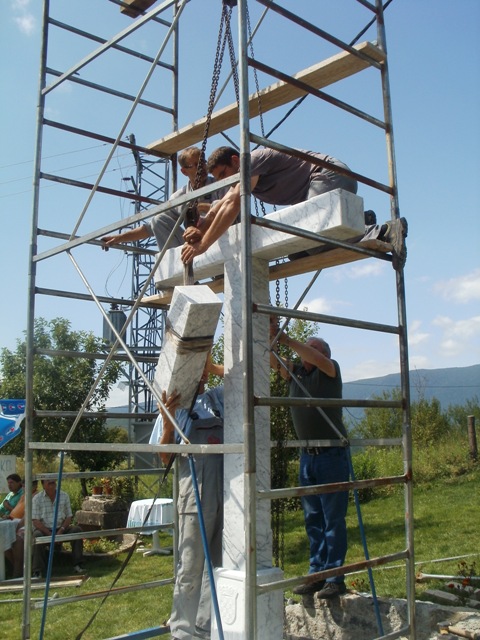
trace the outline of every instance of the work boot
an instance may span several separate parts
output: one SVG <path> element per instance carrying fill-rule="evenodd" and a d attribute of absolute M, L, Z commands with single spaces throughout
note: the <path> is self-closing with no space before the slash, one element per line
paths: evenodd
<path fill-rule="evenodd" d="M 331 582 L 326 582 L 325 586 L 318 592 L 317 597 L 321 599 L 330 599 L 342 595 L 346 593 L 346 586 L 344 582 L 339 583 Z"/>
<path fill-rule="evenodd" d="M 309 595 L 320 591 L 324 588 L 325 584 L 325 580 L 316 580 L 318 581 L 307 583 L 301 584 L 297 586 L 292 589 L 293 593 L 297 595 Z"/>
<path fill-rule="evenodd" d="M 405 243 L 405 239 L 408 233 L 408 224 L 405 218 L 403 217 L 387 223 L 387 229 L 382 240 L 391 244 L 392 246 L 392 264 L 395 270 L 399 271 L 399 270 L 403 269 L 406 261 L 407 251 Z"/>

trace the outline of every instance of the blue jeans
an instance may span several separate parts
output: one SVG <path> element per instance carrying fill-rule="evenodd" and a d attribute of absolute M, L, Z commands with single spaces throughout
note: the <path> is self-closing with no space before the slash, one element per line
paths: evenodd
<path fill-rule="evenodd" d="M 345 560 L 347 545 L 346 517 L 348 501 L 348 491 L 341 492 L 302 496 L 302 505 L 304 513 L 306 531 L 310 544 L 310 563 L 309 574 L 327 569 L 342 566 Z M 300 460 L 300 486 L 309 486 L 349 481 L 349 474 L 346 448 L 340 447 L 331 447 L 325 449 L 316 455 L 311 455 L 303 451 Z M 337 576 L 327 580 L 333 582 L 344 582 L 343 576 Z"/>

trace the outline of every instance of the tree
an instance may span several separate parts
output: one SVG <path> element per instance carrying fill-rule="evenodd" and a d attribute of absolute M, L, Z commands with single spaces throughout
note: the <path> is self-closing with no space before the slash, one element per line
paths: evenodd
<path fill-rule="evenodd" d="M 480 401 L 477 395 L 470 399 L 463 405 L 450 405 L 447 410 L 447 414 L 451 427 L 459 433 L 464 434 L 467 432 L 468 416 L 474 416 L 477 424 L 480 424 Z"/>
<path fill-rule="evenodd" d="M 394 438 L 402 437 L 402 410 L 394 408 L 372 408 L 365 408 L 364 416 L 356 428 L 356 433 L 361 437 L 367 439 Z M 390 391 L 383 391 L 382 394 L 372 396 L 372 400 L 387 400 L 401 401 L 401 390 L 397 388 Z"/>
<path fill-rule="evenodd" d="M 102 353 L 107 349 L 104 341 L 90 332 L 72 331 L 69 320 L 58 318 L 48 321 L 39 317 L 34 324 L 34 354 L 33 398 L 34 410 L 78 411 L 85 400 L 102 366 L 99 359 L 61 355 L 48 355 L 37 353 L 39 349 L 59 352 Z M 4 398 L 24 398 L 26 374 L 26 341 L 18 341 L 15 353 L 3 348 L 0 357 L 0 396 Z M 73 424 L 70 418 L 44 417 L 33 419 L 33 440 L 43 442 L 63 442 Z M 96 412 L 104 410 L 111 386 L 118 380 L 121 374 L 121 364 L 111 361 L 86 406 L 86 411 Z M 125 454 L 86 451 L 71 453 L 71 457 L 81 471 L 112 468 L 125 458 Z M 106 442 L 111 438 L 103 417 L 92 419 L 81 419 L 72 438 L 71 442 Z M 5 445 L 4 453 L 24 456 L 24 434 Z M 46 463 L 53 458 L 54 452 L 38 454 Z"/>

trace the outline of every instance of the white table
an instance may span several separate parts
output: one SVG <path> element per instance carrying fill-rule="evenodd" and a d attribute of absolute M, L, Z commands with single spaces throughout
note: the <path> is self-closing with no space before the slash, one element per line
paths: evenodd
<path fill-rule="evenodd" d="M 13 520 L 7 519 L 5 520 L 0 520 L 0 581 L 5 580 L 5 558 L 4 554 L 6 550 L 10 549 L 16 538 L 16 528 L 19 520 Z"/>
<path fill-rule="evenodd" d="M 173 500 L 166 498 L 157 498 L 153 505 L 154 499 L 145 499 L 132 502 L 129 512 L 127 522 L 127 527 L 140 527 L 144 525 L 173 525 Z M 164 549 L 160 547 L 158 530 L 152 531 L 152 549 L 144 553 L 144 556 L 157 555 L 167 555 L 171 553 L 171 549 Z M 144 520 L 151 506 L 152 508 L 147 521 Z"/>

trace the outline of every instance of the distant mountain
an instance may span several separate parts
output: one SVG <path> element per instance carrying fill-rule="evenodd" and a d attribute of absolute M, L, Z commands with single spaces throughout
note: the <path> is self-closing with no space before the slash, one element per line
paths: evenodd
<path fill-rule="evenodd" d="M 410 371 L 410 387 L 411 401 L 417 401 L 421 397 L 430 400 L 434 397 L 440 401 L 442 409 L 447 409 L 449 405 L 462 405 L 476 396 L 480 399 L 480 364 L 467 367 L 436 369 L 418 369 Z M 400 373 L 379 377 L 343 383 L 343 397 L 351 399 L 366 399 L 381 395 L 383 391 L 390 391 L 396 388 L 400 388 Z"/>

